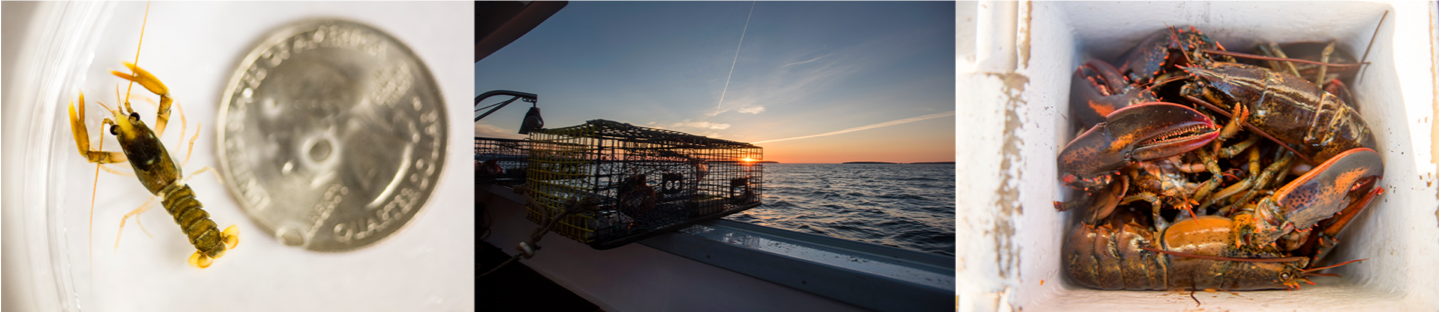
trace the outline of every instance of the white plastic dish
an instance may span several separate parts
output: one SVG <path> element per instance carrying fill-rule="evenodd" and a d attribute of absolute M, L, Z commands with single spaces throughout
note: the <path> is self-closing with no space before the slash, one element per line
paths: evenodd
<path fill-rule="evenodd" d="M 234 223 L 240 227 L 240 245 L 203 271 L 185 263 L 193 248 L 168 214 L 158 206 L 128 221 L 116 249 L 119 218 L 151 197 L 135 178 L 100 172 L 91 234 L 90 203 L 96 168 L 78 156 L 65 108 L 81 90 L 86 94 L 89 131 L 92 144 L 105 134 L 105 151 L 119 151 L 112 136 L 99 124 L 104 112 L 94 101 L 116 104 L 116 86 L 126 86 L 108 71 L 125 69 L 121 62 L 133 61 L 147 3 L 47 2 L 5 5 L 7 19 L 13 9 L 31 10 L 27 24 L 6 23 L 4 45 L 19 66 L 5 67 L 4 112 L 4 263 L 5 307 L 23 311 L 183 311 L 474 311 L 474 221 L 472 173 L 462 162 L 470 157 L 470 143 L 468 127 L 458 116 L 468 108 L 472 93 L 473 3 L 198 3 L 152 2 L 138 64 L 165 82 L 188 119 L 187 140 L 202 123 L 187 172 L 216 164 L 215 122 L 221 93 L 239 62 L 266 33 L 298 20 L 314 18 L 341 18 L 368 23 L 407 44 L 433 73 L 451 115 L 448 163 L 427 205 L 408 225 L 386 240 L 348 253 L 320 253 L 284 245 L 249 219 L 212 171 L 188 180 L 210 217 L 223 227 Z M 184 147 L 178 143 L 181 123 L 177 108 L 162 139 L 179 160 L 185 157 Z M 156 107 L 137 98 L 132 105 L 147 123 L 154 120 Z M 137 85 L 135 95 L 156 99 Z M 125 163 L 111 167 L 131 173 Z M 143 223 L 153 238 L 135 224 Z"/>
<path fill-rule="evenodd" d="M 1431 149 L 1435 97 L 1434 44 L 1436 9 L 1432 2 L 1328 2 L 1316 3 L 1274 2 L 1018 2 L 978 2 L 976 15 L 973 59 L 960 58 L 960 104 L 959 163 L 1001 165 L 960 167 L 959 174 L 958 255 L 959 309 L 963 311 L 1023 310 L 1112 311 L 1201 309 L 1258 311 L 1339 310 L 1434 311 L 1439 305 L 1439 214 Z M 1067 282 L 1058 253 L 1074 212 L 1057 213 L 1051 202 L 1064 200 L 1055 165 L 1057 154 L 1074 135 L 1067 107 L 1071 74 L 1077 66 L 1092 57 L 1110 61 L 1147 35 L 1166 26 L 1193 25 L 1232 50 L 1249 50 L 1258 39 L 1280 42 L 1337 39 L 1341 47 L 1361 56 L 1385 10 L 1389 11 L 1367 60 L 1372 63 L 1353 87 L 1364 116 L 1380 143 L 1377 149 L 1385 161 L 1384 194 L 1348 228 L 1331 259 L 1370 259 L 1330 271 L 1344 277 L 1318 277 L 1298 291 L 1198 292 L 1199 305 L 1185 292 L 1092 290 Z"/>

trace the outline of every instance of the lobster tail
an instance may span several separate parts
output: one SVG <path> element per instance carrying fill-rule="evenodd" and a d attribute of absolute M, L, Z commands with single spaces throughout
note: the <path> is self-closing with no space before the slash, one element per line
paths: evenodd
<path fill-rule="evenodd" d="M 1063 246 L 1063 260 L 1067 271 L 1072 281 L 1089 288 L 1117 290 L 1163 290 L 1167 288 L 1167 258 L 1162 255 L 1141 249 L 1156 243 L 1156 235 L 1146 227 L 1131 223 L 1119 225 L 1117 230 L 1106 222 L 1098 225 L 1078 224 Z"/>
<path fill-rule="evenodd" d="M 209 218 L 209 214 L 203 210 L 203 206 L 196 198 L 193 191 L 188 185 L 177 183 L 166 186 L 161 192 L 163 196 L 162 205 L 186 234 L 193 246 L 204 255 L 213 258 L 218 258 L 225 252 L 226 247 L 223 243 L 221 233 L 218 229 L 216 223 Z"/>

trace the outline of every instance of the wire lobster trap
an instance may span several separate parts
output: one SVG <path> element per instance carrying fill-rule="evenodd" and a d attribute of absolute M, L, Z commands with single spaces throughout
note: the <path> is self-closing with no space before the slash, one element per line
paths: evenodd
<path fill-rule="evenodd" d="M 501 139 L 495 138 L 474 137 L 475 167 L 475 178 L 477 184 L 494 183 L 498 182 L 505 183 L 524 183 L 528 166 L 529 144 L 528 140 Z"/>
<path fill-rule="evenodd" d="M 562 235 L 602 250 L 616 247 L 707 219 L 717 218 L 761 205 L 763 190 L 763 148 L 751 144 L 711 138 L 605 120 L 593 120 L 581 125 L 563 128 L 531 131 L 528 182 L 532 197 L 538 205 L 528 205 L 527 219 L 542 225 L 571 206 L 592 205 L 591 209 L 565 216 L 553 230 Z"/>

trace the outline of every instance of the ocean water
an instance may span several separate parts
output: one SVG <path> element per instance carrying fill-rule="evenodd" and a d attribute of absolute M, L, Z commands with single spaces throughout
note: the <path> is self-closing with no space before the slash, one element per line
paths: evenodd
<path fill-rule="evenodd" d="M 764 188 L 763 205 L 725 217 L 730 220 L 857 241 L 862 241 L 949 256 L 955 255 L 955 165 L 885 164 L 764 164 Z"/>

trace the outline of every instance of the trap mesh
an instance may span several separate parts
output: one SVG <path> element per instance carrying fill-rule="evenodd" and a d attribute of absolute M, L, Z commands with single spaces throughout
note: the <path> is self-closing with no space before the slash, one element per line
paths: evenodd
<path fill-rule="evenodd" d="M 703 220 L 727 215 L 761 205 L 763 149 L 751 144 L 711 138 L 605 120 L 591 120 L 584 124 L 565 128 L 531 131 L 528 182 L 532 197 L 539 205 L 526 208 L 528 220 L 543 224 L 576 203 L 588 203 L 598 208 L 568 215 L 554 228 L 555 232 L 598 249 L 608 249 Z"/>
<path fill-rule="evenodd" d="M 524 181 L 528 165 L 529 142 L 522 140 L 503 139 L 474 137 L 475 159 L 475 176 L 477 184 L 501 182 L 510 183 L 519 183 Z"/>

